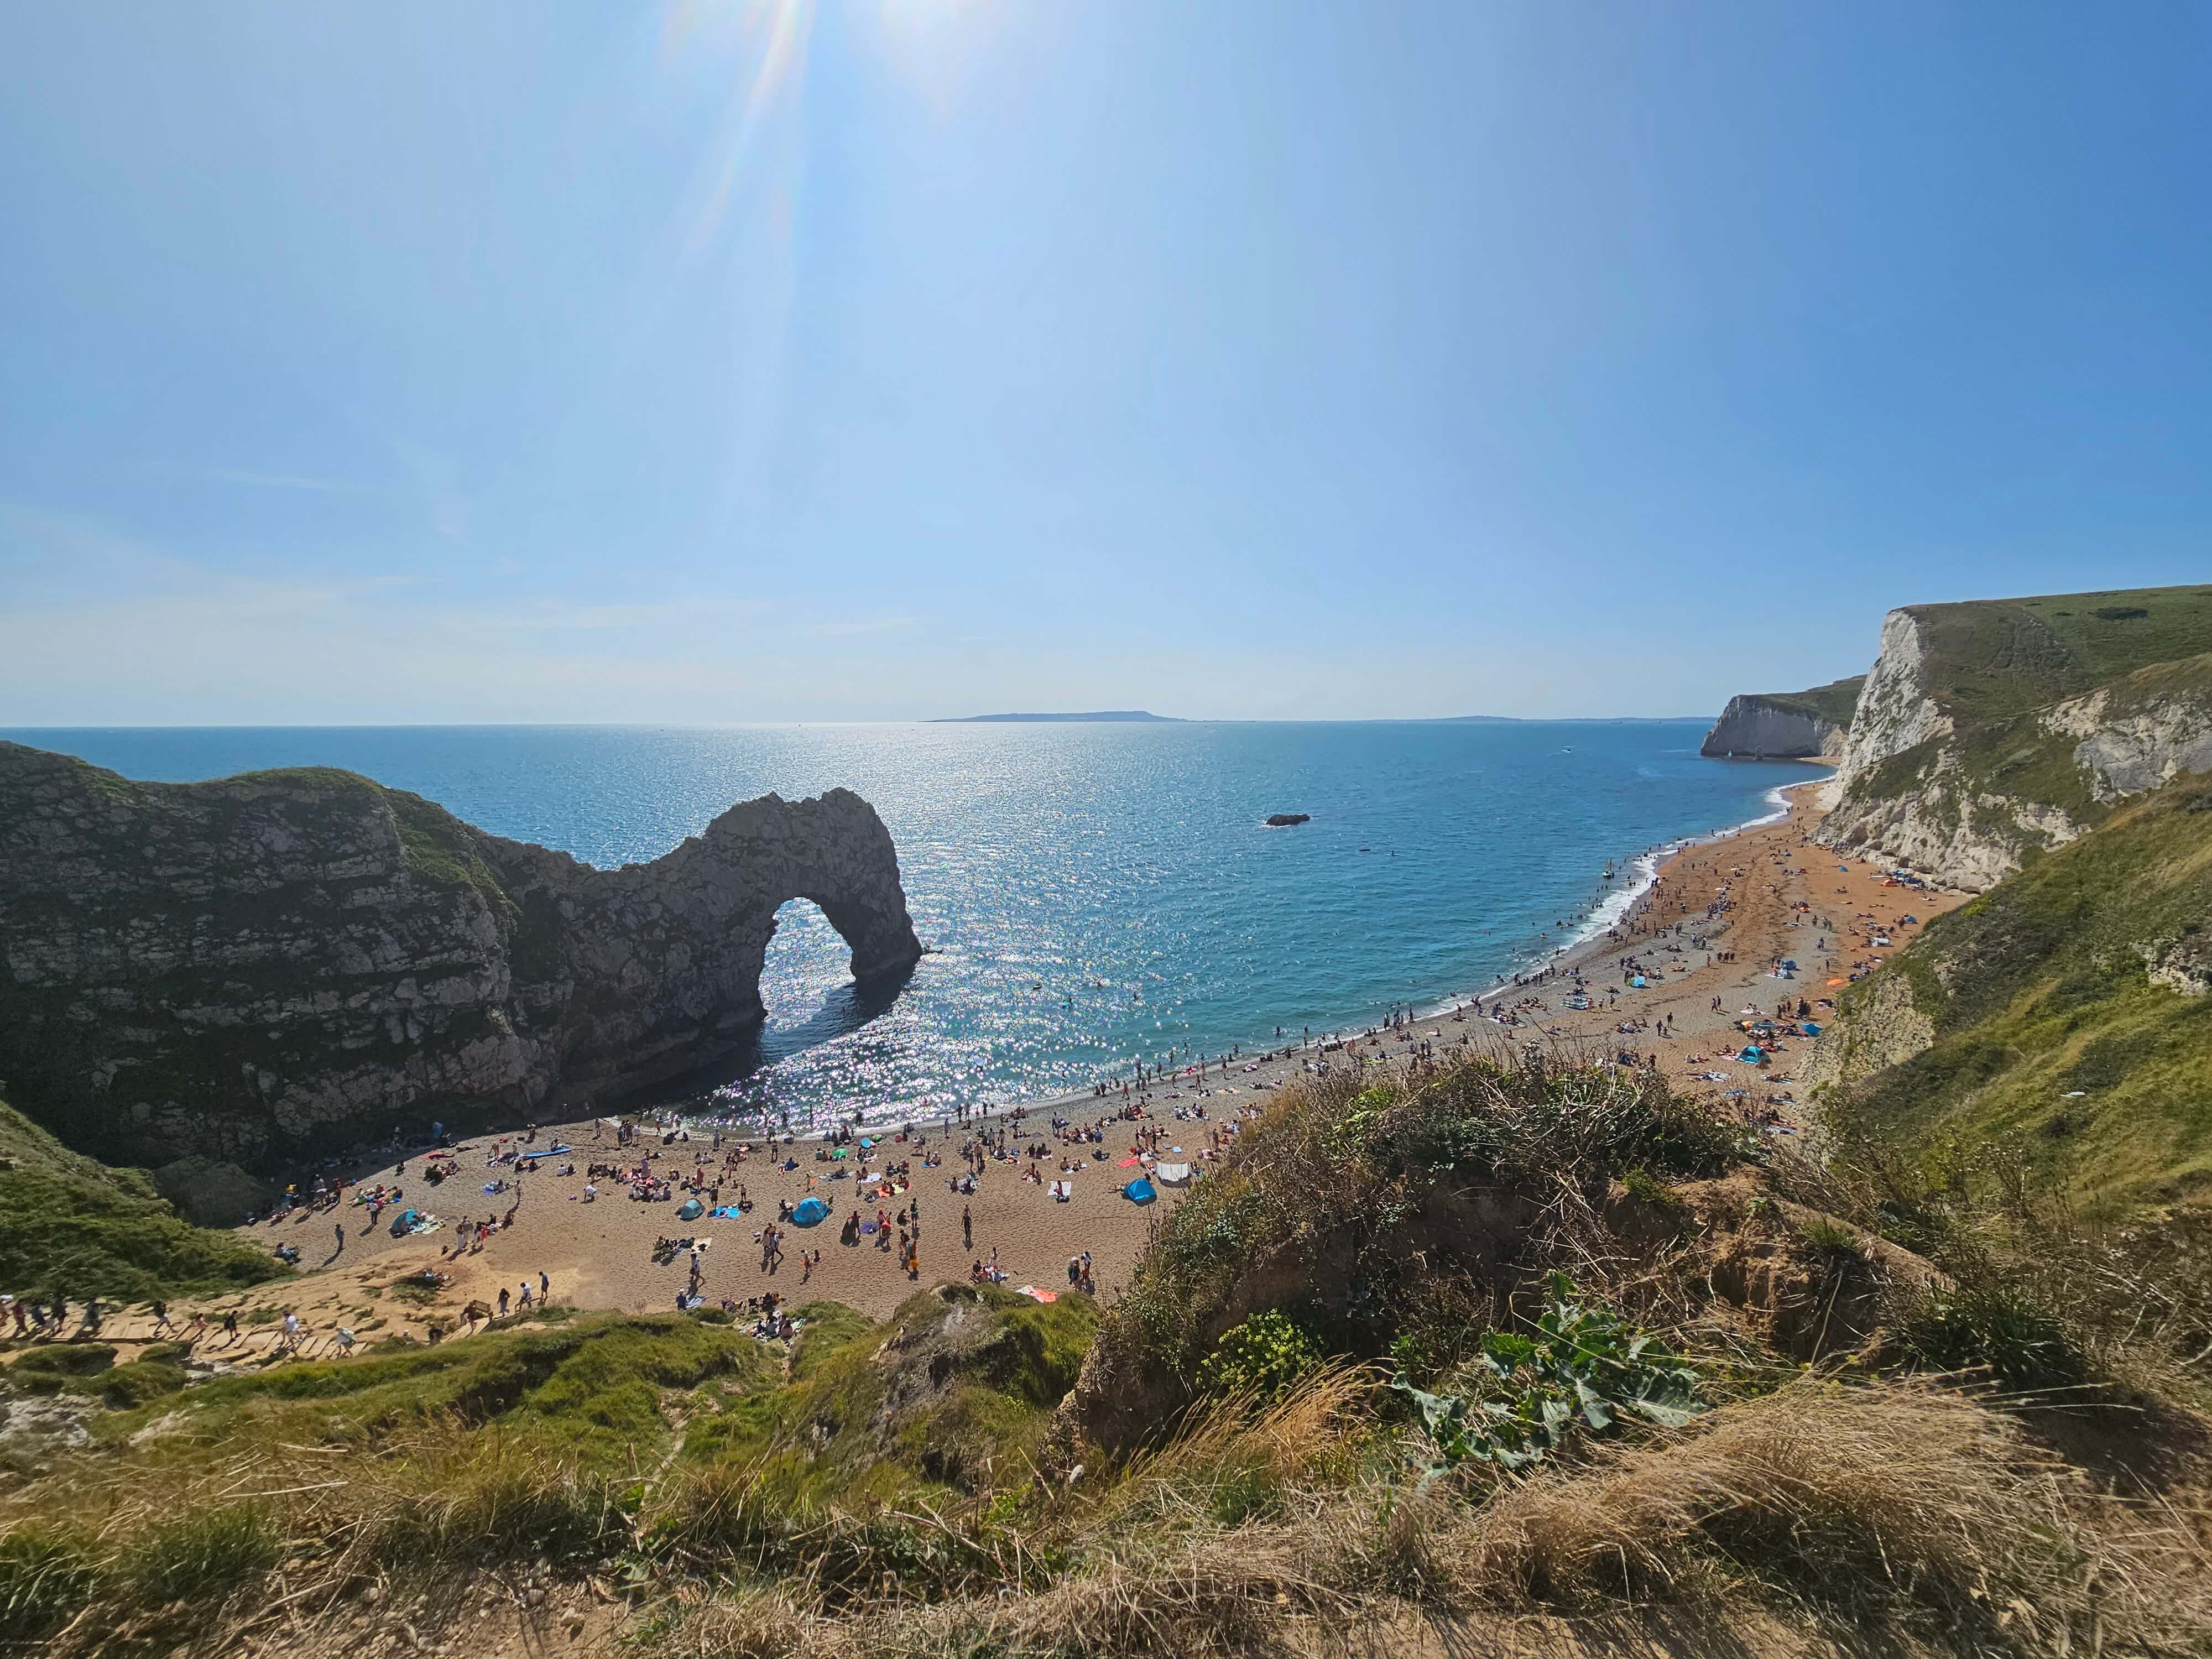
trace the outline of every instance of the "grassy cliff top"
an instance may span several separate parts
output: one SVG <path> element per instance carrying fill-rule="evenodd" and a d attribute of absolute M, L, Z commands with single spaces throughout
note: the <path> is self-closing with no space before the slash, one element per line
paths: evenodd
<path fill-rule="evenodd" d="M 2004 718 L 2094 690 L 2147 666 L 2212 651 L 2212 586 L 2176 586 L 1905 607 L 1919 623 L 1928 653 L 1923 677 L 1934 699 L 1960 722 Z"/>
<path fill-rule="evenodd" d="M 308 834 L 320 826 L 388 817 L 394 826 L 409 874 L 441 886 L 475 885 L 495 908 L 511 902 L 482 854 L 483 833 L 428 799 L 341 769 L 318 766 L 272 769 L 191 782 L 152 782 L 132 780 L 73 756 L 0 741 L 0 802 L 27 786 L 63 781 L 112 806 L 143 811 L 200 814 L 212 836 L 223 834 L 234 813 L 243 807 L 276 802 L 288 823 Z"/>
<path fill-rule="evenodd" d="M 1806 714 L 1840 726 L 1849 726 L 1867 676 L 1860 674 L 1798 692 L 1756 694 L 1756 702 L 1781 709 Z"/>

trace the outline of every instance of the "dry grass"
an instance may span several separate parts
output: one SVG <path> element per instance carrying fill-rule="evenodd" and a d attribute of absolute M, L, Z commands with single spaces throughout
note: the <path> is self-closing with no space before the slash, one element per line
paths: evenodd
<path fill-rule="evenodd" d="M 1960 1395 L 1913 1384 L 1850 1387 L 1813 1378 L 1716 1413 L 1696 1433 L 1662 1437 L 1525 1480 L 1418 1489 L 1387 1459 L 1350 1471 L 1345 1460 L 1369 1439 L 1364 1376 L 1343 1370 L 1316 1381 L 1254 1423 L 1217 1411 L 1130 1473 L 1123 1485 L 1065 1523 L 1066 1572 L 1029 1595 L 975 1595 L 869 1617 L 829 1618 L 787 1595 L 744 1592 L 669 1620 L 663 1633 L 682 1652 L 842 1659 L 892 1650 L 951 1656 L 1278 1655 L 1341 1648 L 1376 1632 L 1434 1620 L 1612 1617 L 1674 1607 L 1714 1628 L 1766 1614 L 1856 1639 L 1960 1652 L 2197 1651 L 2212 1634 L 2205 1558 L 2189 1526 L 2161 1511 L 2098 1498 L 2005 1418 Z M 1268 1516 L 1223 1525 L 1210 1504 L 1224 1471 L 1261 1467 L 1282 1483 Z"/>

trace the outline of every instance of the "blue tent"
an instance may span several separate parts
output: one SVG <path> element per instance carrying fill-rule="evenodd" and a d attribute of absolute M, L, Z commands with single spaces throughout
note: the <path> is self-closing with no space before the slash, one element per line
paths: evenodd
<path fill-rule="evenodd" d="M 791 1218 L 794 1225 L 812 1226 L 825 1219 L 830 1212 L 828 1205 L 820 1198 L 810 1195 L 800 1200 L 793 1207 Z"/>
<path fill-rule="evenodd" d="M 1142 1205 L 1155 1201 L 1158 1194 L 1149 1179 L 1140 1176 L 1127 1183 L 1123 1189 L 1123 1195 L 1131 1201 Z"/>
<path fill-rule="evenodd" d="M 678 1220 L 690 1220 L 697 1218 L 704 1213 L 704 1206 L 696 1197 L 686 1200 L 675 1213 Z"/>
<path fill-rule="evenodd" d="M 1632 985 L 1633 988 L 1644 988 L 1646 985 L 1646 978 L 1641 975 L 1632 977 Z"/>
<path fill-rule="evenodd" d="M 390 1228 L 391 1236 L 397 1237 L 404 1236 L 412 1229 L 418 1218 L 417 1212 L 410 1207 L 396 1217 Z"/>
<path fill-rule="evenodd" d="M 1744 1048 L 1737 1057 L 1740 1061 L 1755 1063 L 1762 1058 L 1761 1051 L 1757 1045 L 1751 1045 Z"/>

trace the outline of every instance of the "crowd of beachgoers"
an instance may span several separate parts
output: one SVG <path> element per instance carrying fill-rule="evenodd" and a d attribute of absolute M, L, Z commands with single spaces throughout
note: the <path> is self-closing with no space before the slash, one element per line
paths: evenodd
<path fill-rule="evenodd" d="M 1790 819 L 1677 851 L 1604 928 L 1519 973 L 1425 1011 L 1408 1000 L 1356 1030 L 1279 1032 L 1266 1047 L 1134 1059 L 1080 1091 L 1029 1105 L 967 1106 L 880 1127 L 856 1118 L 811 1137 L 672 1114 L 606 1115 L 469 1139 L 446 1135 L 326 1173 L 251 1222 L 251 1231 L 311 1273 L 181 1315 L 254 1317 L 240 1345 L 306 1352 L 320 1344 L 447 1339 L 548 1298 L 590 1308 L 718 1307 L 773 1340 L 808 1300 L 836 1300 L 879 1317 L 934 1278 L 996 1283 L 1047 1299 L 1068 1292 L 1110 1296 L 1125 1281 L 1158 1215 L 1221 1158 L 1276 1088 L 1297 1077 L 1436 1060 L 1450 1049 L 1540 1043 L 1572 1048 L 1595 1063 L 1657 1069 L 1678 1088 L 1721 1096 L 1772 1133 L 1802 1130 L 1794 1069 L 1839 989 L 1958 896 L 1814 846 L 1803 801 Z"/>

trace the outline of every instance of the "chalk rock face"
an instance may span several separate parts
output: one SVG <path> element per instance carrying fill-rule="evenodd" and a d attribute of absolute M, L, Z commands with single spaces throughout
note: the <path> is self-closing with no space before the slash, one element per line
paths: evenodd
<path fill-rule="evenodd" d="M 1704 739 L 1699 753 L 1710 757 L 1838 759 L 1841 755 L 1845 728 L 1808 711 L 1792 708 L 1758 695 L 1745 694 L 1732 697 L 1723 714 Z"/>
<path fill-rule="evenodd" d="M 2073 758 L 2089 775 L 2091 792 L 2100 805 L 2158 788 L 2181 774 L 2212 770 L 2212 655 L 2201 655 L 2142 670 L 2115 684 L 2057 705 L 2043 716 L 2043 724 L 2055 734 L 2079 740 Z"/>
<path fill-rule="evenodd" d="M 778 906 L 794 896 L 815 902 L 852 948 L 855 978 L 893 975 L 920 959 L 891 838 L 868 803 L 844 789 L 794 804 L 772 795 L 734 806 L 674 851 L 648 863 L 599 872 L 565 854 L 484 834 L 427 801 L 345 772 L 311 768 L 185 785 L 138 784 L 68 757 L 0 743 L 0 1074 L 15 1103 L 77 1147 L 119 1161 L 155 1163 L 198 1154 L 258 1165 L 441 1118 L 455 1124 L 577 1108 L 690 1073 L 740 1049 L 763 1018 L 758 980 Z"/>
<path fill-rule="evenodd" d="M 1898 608 L 1886 615 L 1877 658 L 1863 684 L 1840 758 L 1838 781 L 1845 788 L 1890 757 L 1952 732 L 1953 723 L 1938 705 L 1926 684 L 1927 651 L 1919 622 L 1910 610 Z"/>
<path fill-rule="evenodd" d="M 1860 696 L 1829 798 L 1830 811 L 1814 837 L 1826 845 L 1912 868 L 1954 887 L 1981 890 L 2017 871 L 2026 855 L 2068 843 L 2088 827 L 2061 805 L 2016 797 L 1970 759 L 1957 739 L 1957 726 L 1931 690 L 1929 647 L 1921 617 L 1902 608 L 1885 617 L 1879 654 Z"/>

